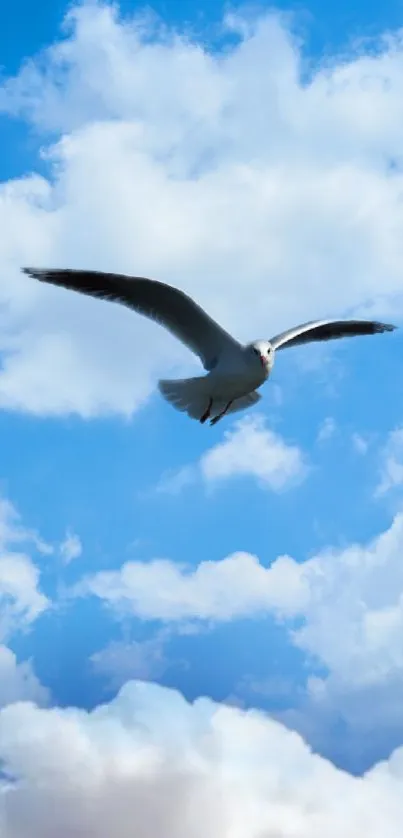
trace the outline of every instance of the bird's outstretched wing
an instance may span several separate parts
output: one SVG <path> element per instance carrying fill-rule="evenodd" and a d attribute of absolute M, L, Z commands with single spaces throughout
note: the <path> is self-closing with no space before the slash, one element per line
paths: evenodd
<path fill-rule="evenodd" d="M 159 323 L 181 341 L 200 358 L 206 370 L 211 370 L 222 353 L 229 348 L 240 348 L 240 344 L 218 324 L 198 305 L 182 291 L 161 282 L 141 277 L 137 277 L 93 271 L 66 269 L 43 269 L 26 267 L 22 269 L 24 273 L 42 282 L 60 286 L 87 295 L 124 304 L 139 313 Z"/>
<path fill-rule="evenodd" d="M 323 341 L 340 338 L 374 334 L 393 331 L 396 327 L 392 325 L 381 323 L 376 321 L 356 320 L 320 320 L 309 322 L 295 327 L 273 337 L 270 342 L 274 349 L 281 349 L 316 341 Z"/>

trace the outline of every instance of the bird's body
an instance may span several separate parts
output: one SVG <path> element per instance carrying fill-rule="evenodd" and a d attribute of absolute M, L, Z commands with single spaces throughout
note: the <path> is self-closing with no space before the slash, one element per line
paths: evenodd
<path fill-rule="evenodd" d="M 263 364 L 261 358 L 252 353 L 248 347 L 240 347 L 240 349 L 220 359 L 217 364 L 204 378 L 213 398 L 231 399 L 239 399 L 260 388 L 270 375 L 271 367 L 268 362 Z"/>
<path fill-rule="evenodd" d="M 206 375 L 189 379 L 159 382 L 159 388 L 162 395 L 176 408 L 186 412 L 192 418 L 198 419 L 203 422 L 209 417 L 214 425 L 226 413 L 231 413 L 247 408 L 259 401 L 261 397 L 256 391 L 267 379 L 270 371 L 263 366 L 243 350 L 239 352 L 234 352 L 233 363 L 228 359 L 223 363 L 218 362 L 217 366 Z"/>
<path fill-rule="evenodd" d="M 359 320 L 321 320 L 303 324 L 280 334 L 269 340 L 260 340 L 245 346 L 240 343 L 227 332 L 185 293 L 166 284 L 150 279 L 98 272 L 66 269 L 45 269 L 23 268 L 24 273 L 43 282 L 56 285 L 88 295 L 124 304 L 164 326 L 199 357 L 207 373 L 203 376 L 178 380 L 160 380 L 159 387 L 161 394 L 175 407 L 203 423 L 208 419 L 213 425 L 226 414 L 245 409 L 257 403 L 261 397 L 257 391 L 268 378 L 273 367 L 275 351 L 289 346 L 350 336 L 380 333 L 394 330 L 394 326 L 373 321 Z"/>

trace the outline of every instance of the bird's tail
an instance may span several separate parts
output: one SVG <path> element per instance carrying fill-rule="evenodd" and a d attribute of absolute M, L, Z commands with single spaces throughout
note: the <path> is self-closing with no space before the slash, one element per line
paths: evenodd
<path fill-rule="evenodd" d="M 255 391 L 253 391 L 248 394 L 244 396 L 234 400 L 231 406 L 227 411 L 228 415 L 239 411 L 247 409 L 255 405 L 261 399 L 261 395 Z"/>
<path fill-rule="evenodd" d="M 188 416 L 194 419 L 200 420 L 209 405 L 210 397 L 209 387 L 210 383 L 207 376 L 201 376 L 187 379 L 171 380 L 160 380 L 158 384 L 161 395 L 174 407 L 178 410 L 187 413 Z M 247 395 L 234 400 L 227 413 L 234 413 L 251 407 L 259 401 L 261 396 L 255 391 Z M 212 415 L 218 414 L 225 406 L 225 401 L 215 398 L 212 407 Z"/>
<path fill-rule="evenodd" d="M 162 396 L 176 409 L 186 413 L 189 417 L 200 420 L 208 406 L 209 398 L 209 384 L 206 376 L 200 376 L 187 379 L 169 380 L 160 380 L 158 383 L 159 390 Z"/>

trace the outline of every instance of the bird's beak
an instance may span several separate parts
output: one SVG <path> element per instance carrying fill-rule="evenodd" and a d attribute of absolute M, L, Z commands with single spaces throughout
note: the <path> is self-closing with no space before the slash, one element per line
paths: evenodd
<path fill-rule="evenodd" d="M 259 355 L 261 362 L 263 368 L 266 368 L 266 362 L 264 357 L 260 352 Z"/>

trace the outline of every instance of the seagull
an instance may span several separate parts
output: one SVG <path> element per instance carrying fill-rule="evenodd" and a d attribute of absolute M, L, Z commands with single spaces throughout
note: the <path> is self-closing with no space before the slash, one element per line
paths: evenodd
<path fill-rule="evenodd" d="M 203 424 L 208 420 L 214 425 L 226 415 L 252 407 L 262 398 L 257 391 L 269 377 L 273 368 L 276 351 L 310 342 L 381 333 L 394 331 L 395 326 L 369 320 L 339 320 L 325 319 L 308 322 L 285 331 L 268 340 L 257 340 L 246 345 L 240 343 L 214 320 L 191 298 L 181 290 L 156 280 L 88 270 L 31 268 L 25 267 L 21 270 L 31 278 L 94 297 L 122 304 L 162 325 L 199 357 L 207 374 L 186 379 L 160 380 L 158 385 L 161 395 L 175 408 Z"/>

